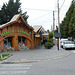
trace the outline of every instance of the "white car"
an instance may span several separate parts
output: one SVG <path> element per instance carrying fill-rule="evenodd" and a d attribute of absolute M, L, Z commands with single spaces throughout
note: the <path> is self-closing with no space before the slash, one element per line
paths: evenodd
<path fill-rule="evenodd" d="M 66 49 L 74 49 L 75 48 L 75 44 L 71 41 L 65 41 L 63 45 L 63 48 Z"/>
<path fill-rule="evenodd" d="M 60 45 L 63 49 L 63 45 L 64 41 L 68 41 L 68 39 L 61 39 L 60 41 Z"/>

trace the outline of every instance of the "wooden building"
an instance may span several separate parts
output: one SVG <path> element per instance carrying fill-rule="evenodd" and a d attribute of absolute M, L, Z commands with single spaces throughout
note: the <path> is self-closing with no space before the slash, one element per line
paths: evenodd
<path fill-rule="evenodd" d="M 42 36 L 43 36 L 49 40 L 49 33 L 46 33 L 42 34 Z"/>
<path fill-rule="evenodd" d="M 36 25 L 34 26 L 33 26 L 35 34 L 35 40 L 34 38 L 35 43 L 35 47 L 38 45 L 43 42 L 43 38 L 42 34 L 46 32 L 45 31 L 44 28 L 40 25 Z"/>
<path fill-rule="evenodd" d="M 38 38 L 34 35 L 38 35 L 36 34 L 40 35 L 38 33 L 34 31 L 34 28 L 28 25 L 25 21 L 21 14 L 16 14 L 18 15 L 14 15 L 14 17 L 10 20 L 11 21 L 5 24 L 1 25 L 0 26 L 0 49 L 3 49 L 12 46 L 10 47 L 14 47 L 14 50 L 17 51 L 18 50 L 18 46 L 24 45 L 32 49 L 34 49 L 36 46 L 37 45 L 41 42 L 41 38 L 40 37 Z"/>

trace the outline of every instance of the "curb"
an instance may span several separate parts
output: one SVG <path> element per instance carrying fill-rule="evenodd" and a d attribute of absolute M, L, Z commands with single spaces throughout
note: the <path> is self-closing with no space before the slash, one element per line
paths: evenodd
<path fill-rule="evenodd" d="M 39 62 L 44 61 L 55 60 L 63 58 L 69 56 L 71 53 L 67 51 L 67 54 L 63 55 L 64 56 L 59 56 L 52 58 L 43 59 L 37 60 L 32 60 L 26 61 L 20 62 L 22 61 L 12 62 L 4 62 L 0 64 L 7 64 L 11 63 L 12 64 L 22 63 L 26 63 Z"/>
<path fill-rule="evenodd" d="M 53 58 L 44 59 L 36 60 L 29 61 L 21 62 L 15 62 L 18 63 L 27 63 L 38 62 L 44 61 L 55 60 L 63 58 L 68 56 L 72 53 L 68 52 L 67 53 L 67 54 L 62 56 L 58 56 Z"/>
<path fill-rule="evenodd" d="M 7 56 L 2 59 L 0 59 L 2 61 L 8 58 L 14 54 L 11 54 Z"/>

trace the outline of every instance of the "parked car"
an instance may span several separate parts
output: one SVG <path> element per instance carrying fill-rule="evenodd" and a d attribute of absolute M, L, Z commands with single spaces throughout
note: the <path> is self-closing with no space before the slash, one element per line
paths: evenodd
<path fill-rule="evenodd" d="M 66 49 L 75 49 L 75 45 L 74 42 L 70 41 L 65 41 L 63 44 L 63 48 Z"/>
<path fill-rule="evenodd" d="M 63 48 L 63 45 L 64 41 L 68 41 L 68 39 L 62 39 L 61 38 L 60 43 L 61 48 Z"/>

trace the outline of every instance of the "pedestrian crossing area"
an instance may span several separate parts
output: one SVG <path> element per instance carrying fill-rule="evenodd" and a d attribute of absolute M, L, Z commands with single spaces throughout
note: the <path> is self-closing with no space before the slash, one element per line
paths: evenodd
<path fill-rule="evenodd" d="M 0 64 L 0 75 L 27 75 L 25 74 L 29 71 L 27 70 L 31 70 L 30 69 L 32 65 L 33 64 L 29 64 L 23 63 L 25 64 Z"/>

